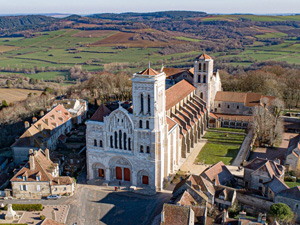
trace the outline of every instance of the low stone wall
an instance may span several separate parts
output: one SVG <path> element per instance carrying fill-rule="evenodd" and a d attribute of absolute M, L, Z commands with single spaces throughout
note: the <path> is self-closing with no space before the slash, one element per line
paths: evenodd
<path fill-rule="evenodd" d="M 251 151 L 251 143 L 254 135 L 253 132 L 250 131 L 246 136 L 244 139 L 239 151 L 238 154 L 234 160 L 232 164 L 234 166 L 241 166 L 242 163 L 248 158 Z"/>

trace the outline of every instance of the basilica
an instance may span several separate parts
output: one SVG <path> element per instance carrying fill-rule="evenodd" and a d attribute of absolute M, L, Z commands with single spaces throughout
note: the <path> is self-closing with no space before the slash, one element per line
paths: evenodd
<path fill-rule="evenodd" d="M 86 123 L 87 127 L 86 138 L 87 170 L 87 180 L 103 179 L 106 183 L 116 182 L 129 185 L 134 188 L 146 188 L 155 192 L 163 189 L 164 183 L 170 175 L 176 173 L 201 138 L 208 125 L 210 109 L 214 107 L 214 101 L 216 93 L 221 90 L 221 82 L 218 72 L 213 72 L 213 58 L 203 53 L 196 60 L 193 68 L 186 70 L 171 68 L 162 68 L 159 72 L 150 67 L 132 76 L 132 107 L 125 109 L 120 102 L 118 109 L 111 110 L 102 104 L 95 113 Z"/>

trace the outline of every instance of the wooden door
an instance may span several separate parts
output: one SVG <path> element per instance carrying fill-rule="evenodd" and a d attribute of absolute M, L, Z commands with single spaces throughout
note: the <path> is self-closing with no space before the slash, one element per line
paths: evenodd
<path fill-rule="evenodd" d="M 148 185 L 149 183 L 149 177 L 147 176 L 142 176 L 142 183 Z"/>
<path fill-rule="evenodd" d="M 124 168 L 124 180 L 126 181 L 130 181 L 130 169 L 128 168 Z"/>
<path fill-rule="evenodd" d="M 116 179 L 121 180 L 122 180 L 122 168 L 120 167 L 116 167 Z"/>
<path fill-rule="evenodd" d="M 99 172 L 99 176 L 100 178 L 104 178 L 105 174 L 104 176 L 104 169 L 99 169 L 98 172 Z"/>

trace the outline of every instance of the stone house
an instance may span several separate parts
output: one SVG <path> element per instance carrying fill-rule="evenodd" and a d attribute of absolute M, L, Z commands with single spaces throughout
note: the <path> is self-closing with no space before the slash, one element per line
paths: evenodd
<path fill-rule="evenodd" d="M 71 177 L 65 177 L 59 176 L 59 167 L 57 163 L 53 163 L 50 159 L 49 150 L 47 149 L 45 151 L 41 150 L 29 150 L 29 159 L 28 163 L 17 172 L 10 181 L 12 186 L 13 197 L 20 198 L 39 198 L 46 197 L 53 194 L 62 195 L 73 195 L 75 186 L 74 181 Z"/>
<path fill-rule="evenodd" d="M 290 171 L 296 171 L 300 172 L 300 134 L 290 139 L 288 147 L 285 158 L 284 165 L 285 165 L 287 170 Z"/>
<path fill-rule="evenodd" d="M 297 222 L 300 222 L 300 186 L 298 186 L 296 187 L 284 190 L 278 193 L 275 197 L 275 203 L 284 203 L 288 205 L 291 209 L 292 211 L 298 215 L 297 220 Z"/>
<path fill-rule="evenodd" d="M 62 105 L 58 105 L 55 107 L 40 119 L 38 121 L 35 117 L 33 120 L 33 123 L 30 127 L 29 124 L 26 120 L 25 125 L 26 131 L 19 137 L 11 147 L 13 152 L 14 160 L 15 163 L 18 164 L 28 160 L 28 153 L 30 149 L 40 150 L 40 148 L 44 149 L 47 148 L 51 150 L 56 148 L 56 147 L 59 142 L 59 138 L 64 135 L 70 131 L 72 127 L 71 115 Z"/>
<path fill-rule="evenodd" d="M 289 188 L 283 181 L 279 179 L 275 176 L 274 176 L 272 180 L 268 182 L 264 183 L 262 190 L 263 195 L 273 201 L 274 201 L 276 194 L 284 190 L 289 189 Z"/>
<path fill-rule="evenodd" d="M 223 186 L 224 187 L 219 186 L 214 188 L 216 189 L 216 193 L 215 191 L 215 197 L 214 201 L 219 210 L 227 209 L 232 206 L 233 206 L 236 200 L 236 191 L 235 189 Z"/>
<path fill-rule="evenodd" d="M 263 191 L 264 183 L 271 181 L 274 177 L 275 175 L 279 180 L 283 181 L 284 179 L 285 168 L 283 166 L 276 162 L 271 160 L 260 158 L 256 158 L 245 164 L 244 167 L 244 179 L 245 187 L 249 189 L 257 190 L 262 192 Z"/>

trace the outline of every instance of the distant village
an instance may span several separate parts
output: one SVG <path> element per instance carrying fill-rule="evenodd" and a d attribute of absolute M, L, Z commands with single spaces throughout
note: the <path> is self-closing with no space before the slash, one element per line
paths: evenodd
<path fill-rule="evenodd" d="M 129 199 L 158 198 L 161 193 L 169 196 L 153 206 L 157 211 L 149 224 L 175 225 L 194 224 L 242 224 L 300 224 L 300 118 L 289 114 L 284 114 L 278 98 L 257 93 L 229 92 L 223 91 L 222 82 L 218 71 L 214 70 L 214 59 L 203 52 L 189 69 L 181 69 L 162 66 L 158 71 L 150 67 L 132 75 L 132 100 L 124 102 L 118 100 L 101 105 L 91 113 L 88 102 L 83 99 L 71 99 L 64 95 L 57 97 L 47 111 L 41 111 L 38 116 L 24 122 L 24 133 L 16 139 L 11 148 L 13 159 L 4 156 L 0 157 L 1 179 L 0 195 L 3 199 L 0 223 L 44 224 L 67 224 L 68 220 L 75 224 L 92 224 L 88 222 L 80 222 L 73 207 L 67 206 L 85 192 L 78 189 L 103 192 L 130 195 Z M 235 135 L 242 139 L 238 150 L 234 153 L 230 162 L 220 161 L 213 164 L 201 156 L 208 142 L 207 133 L 215 145 L 208 152 L 208 157 L 226 146 L 226 141 L 233 141 Z M 291 212 L 285 217 L 276 214 L 276 207 L 285 207 Z M 42 204 L 44 208 L 38 209 L 31 202 Z M 217 147 L 217 137 L 223 139 Z M 277 130 L 282 121 L 282 132 Z M 53 205 L 45 203 L 53 200 Z M 33 211 L 38 211 L 37 217 Z M 81 205 L 78 201 L 74 205 Z"/>

